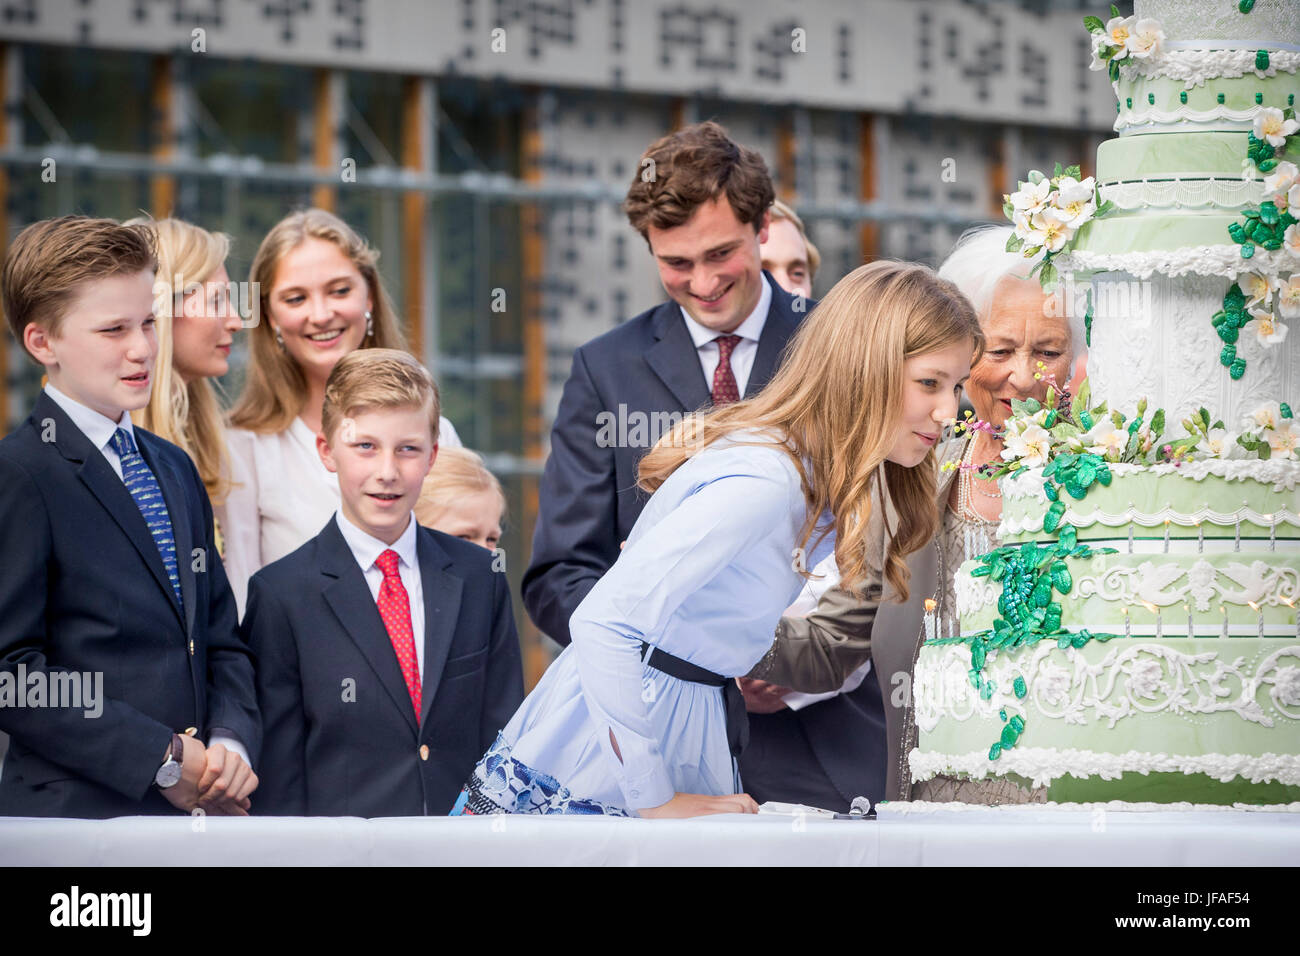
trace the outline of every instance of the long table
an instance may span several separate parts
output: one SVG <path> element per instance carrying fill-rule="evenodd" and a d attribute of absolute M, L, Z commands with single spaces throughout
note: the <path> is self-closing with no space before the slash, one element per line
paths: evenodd
<path fill-rule="evenodd" d="M 305 818 L 127 817 L 104 821 L 0 817 L 0 864 L 41 866 L 302 865 L 775 865 L 1043 865 L 1152 866 L 1297 865 L 1300 861 L 1300 813 L 1250 810 L 1133 811 L 1099 806 L 1075 809 L 925 807 L 882 804 L 877 819 L 831 820 L 805 814 L 726 815 L 688 820 L 660 821 L 592 817 L 360 818 Z"/>

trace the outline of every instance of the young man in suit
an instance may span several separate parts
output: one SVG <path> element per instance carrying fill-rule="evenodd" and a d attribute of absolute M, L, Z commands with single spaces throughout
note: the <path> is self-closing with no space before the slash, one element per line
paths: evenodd
<path fill-rule="evenodd" d="M 243 629 L 258 659 L 257 686 L 265 727 L 265 764 L 257 812 L 275 815 L 344 815 L 368 817 L 449 813 L 473 767 L 520 704 L 523 694 L 521 658 L 505 574 L 496 569 L 492 553 L 472 543 L 419 526 L 411 513 L 436 454 L 440 409 L 436 387 L 427 370 L 405 351 L 365 348 L 342 358 L 328 378 L 317 448 L 326 467 L 338 475 L 342 507 L 313 540 L 252 576 Z"/>
<path fill-rule="evenodd" d="M 781 288 L 761 266 L 761 245 L 767 241 L 774 190 L 764 161 L 756 151 L 737 144 L 714 122 L 685 127 L 651 144 L 641 160 L 624 205 L 630 223 L 646 241 L 670 300 L 635 317 L 577 349 L 553 427 L 550 453 L 543 475 L 531 559 L 522 584 L 524 603 L 534 622 L 558 644 L 569 644 L 568 620 L 602 574 L 612 566 L 647 500 L 636 486 L 638 462 L 677 416 L 755 395 L 775 371 L 781 352 L 812 303 Z M 841 738 L 884 733 L 879 692 L 872 679 L 851 703 L 848 695 L 795 712 L 762 713 L 777 706 L 750 691 L 750 757 L 740 757 L 745 789 L 758 800 L 797 801 L 844 809 L 855 795 L 877 796 L 883 784 L 883 759 L 859 760 L 837 743 Z M 805 726 L 824 717 L 815 733 Z"/>
<path fill-rule="evenodd" d="M 103 817 L 195 810 L 243 815 L 249 809 L 260 738 L 251 656 L 238 635 L 234 600 L 214 544 L 211 505 L 194 464 L 179 448 L 133 425 L 129 413 L 148 404 L 157 349 L 153 315 L 155 255 L 146 232 L 103 219 L 68 217 L 35 223 L 14 239 L 0 276 L 4 308 L 11 330 L 49 379 L 26 422 L 0 443 L 0 726 L 11 738 L 0 786 L 0 815 Z"/>

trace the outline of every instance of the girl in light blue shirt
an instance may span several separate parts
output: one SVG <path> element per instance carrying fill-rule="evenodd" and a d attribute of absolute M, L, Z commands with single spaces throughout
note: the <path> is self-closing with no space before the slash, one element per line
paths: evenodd
<path fill-rule="evenodd" d="M 860 267 L 840 281 L 802 324 L 779 371 L 757 396 L 688 420 L 660 441 L 640 463 L 640 484 L 653 493 L 617 561 L 588 594 L 571 619 L 572 644 L 561 653 L 473 771 L 452 815 L 509 812 L 602 814 L 677 817 L 758 809 L 741 789 L 735 759 L 746 738 L 744 706 L 733 678 L 747 674 L 772 645 L 775 626 L 815 566 L 833 550 L 844 582 L 858 582 L 858 593 L 879 598 L 885 578 L 899 596 L 907 595 L 906 555 L 930 540 L 937 525 L 933 450 L 947 421 L 955 418 L 960 389 L 983 342 L 972 306 L 954 287 L 920 265 L 882 260 Z M 899 526 L 868 534 L 871 489 L 883 476 L 899 514 Z"/>

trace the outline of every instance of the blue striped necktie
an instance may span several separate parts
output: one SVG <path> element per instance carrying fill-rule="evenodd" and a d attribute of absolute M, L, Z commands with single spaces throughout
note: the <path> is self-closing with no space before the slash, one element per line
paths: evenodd
<path fill-rule="evenodd" d="M 178 603 L 183 607 L 178 571 L 176 551 L 171 521 L 161 489 L 154 475 L 138 450 L 131 435 L 119 427 L 112 437 L 113 446 L 120 458 L 124 483 L 144 518 L 166 568 L 167 574 Z"/>

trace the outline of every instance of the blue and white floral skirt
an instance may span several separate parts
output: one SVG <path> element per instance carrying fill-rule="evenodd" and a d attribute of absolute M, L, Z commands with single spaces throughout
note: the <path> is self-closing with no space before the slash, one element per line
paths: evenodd
<path fill-rule="evenodd" d="M 512 813 L 630 816 L 627 811 L 595 800 L 576 797 L 553 777 L 535 770 L 514 758 L 503 736 L 499 734 L 492 746 L 476 766 L 449 815 L 478 815 Z"/>

